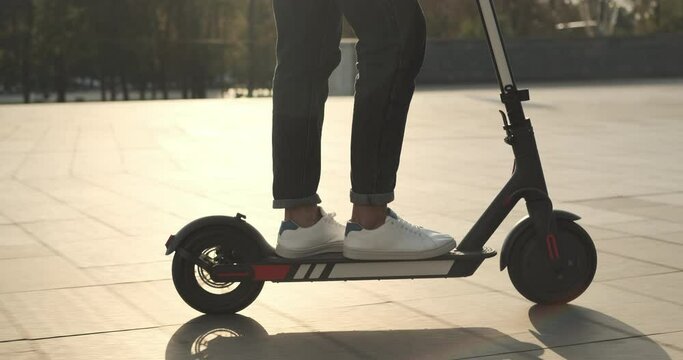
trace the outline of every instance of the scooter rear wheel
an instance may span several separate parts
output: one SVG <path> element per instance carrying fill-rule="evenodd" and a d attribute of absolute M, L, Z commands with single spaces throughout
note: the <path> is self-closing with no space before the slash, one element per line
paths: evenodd
<path fill-rule="evenodd" d="M 592 282 L 597 266 L 597 256 L 594 244 L 588 233 L 580 226 L 571 220 L 557 219 L 557 244 L 559 256 L 559 269 L 555 268 L 550 258 L 546 242 L 539 239 L 533 226 L 528 227 L 515 241 L 510 254 L 510 261 L 508 265 L 508 274 L 515 288 L 527 299 L 538 304 L 562 304 L 570 302 L 582 294 Z"/>
<path fill-rule="evenodd" d="M 218 282 L 211 279 L 208 272 L 176 252 L 173 259 L 172 268 L 172 275 L 174 284 L 180 296 L 188 305 L 201 312 L 208 314 L 225 314 L 236 313 L 251 304 L 259 294 L 263 286 L 263 281 L 245 281 L 232 283 Z M 200 257 L 205 261 L 214 264 L 237 263 L 257 260 L 262 256 L 256 244 L 238 229 L 222 226 L 211 226 L 199 229 L 190 234 L 183 244 L 183 248 L 193 256 Z"/>

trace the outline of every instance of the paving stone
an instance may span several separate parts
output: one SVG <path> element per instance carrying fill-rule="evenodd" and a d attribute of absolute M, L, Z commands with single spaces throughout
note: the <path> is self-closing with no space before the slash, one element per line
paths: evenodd
<path fill-rule="evenodd" d="M 683 347 L 680 345 L 683 344 L 683 331 L 667 333 L 648 336 L 662 346 L 671 356 L 672 360 L 673 359 L 683 358 Z"/>
<path fill-rule="evenodd" d="M 84 152 L 75 152 L 73 156 L 72 169 L 73 174 L 79 176 L 95 173 L 106 173 L 110 174 L 123 172 L 125 169 L 123 162 L 123 157 L 121 151 L 110 151 Z"/>
<path fill-rule="evenodd" d="M 49 355 L 50 360 L 110 359 L 112 360 L 119 359 L 143 360 L 148 359 L 164 359 L 166 352 L 166 343 L 169 336 L 157 329 L 149 329 L 88 335 L 65 337 L 53 339 L 47 339 L 34 342 L 34 346 Z M 192 344 L 186 344 L 189 349 Z"/>
<path fill-rule="evenodd" d="M 118 145 L 115 140 L 110 126 L 103 126 L 97 123 L 93 123 L 89 126 L 82 126 L 76 145 L 76 150 L 81 151 L 110 151 L 119 149 Z"/>
<path fill-rule="evenodd" d="M 0 178 L 8 178 L 15 174 L 18 168 L 20 167 L 24 160 L 24 156 L 18 156 L 14 154 L 5 154 L 0 152 Z"/>
<path fill-rule="evenodd" d="M 630 279 L 635 277 L 654 274 L 667 273 L 673 270 L 669 267 L 654 264 L 650 261 L 643 261 L 637 257 L 627 257 L 601 252 L 598 255 L 598 266 L 594 281 L 608 281 L 620 279 Z"/>
<path fill-rule="evenodd" d="M 603 199 L 581 201 L 580 204 L 592 207 L 610 210 L 614 210 L 620 212 L 626 212 L 623 210 L 630 210 L 661 205 L 661 203 L 639 199 L 640 198 L 624 197 L 616 197 Z"/>
<path fill-rule="evenodd" d="M 169 280 L 171 276 L 171 257 L 166 260 L 161 262 L 130 264 L 120 264 L 104 266 L 94 266 L 81 269 L 84 272 L 98 284 L 111 284 L 137 282 L 164 280 Z"/>
<path fill-rule="evenodd" d="M 79 267 L 86 267 L 156 262 L 167 260 L 164 254 L 164 244 L 169 236 L 147 237 L 135 237 L 119 235 L 115 237 L 105 237 L 112 234 L 113 230 L 94 221 L 84 221 L 84 227 L 80 228 L 77 222 L 61 222 L 33 223 L 34 226 L 26 225 L 27 229 L 33 233 L 46 244 Z M 88 237 L 88 230 L 92 228 L 92 238 Z"/>
<path fill-rule="evenodd" d="M 606 341 L 594 343 L 579 344 L 571 346 L 564 346 L 547 349 L 543 352 L 542 359 L 589 359 L 593 360 L 612 359 L 630 359 L 634 360 L 641 359 L 667 360 L 680 358 L 683 353 L 672 349 L 667 349 L 663 347 L 647 337 L 638 337 L 623 339 Z M 487 360 L 496 359 L 528 359 L 535 358 L 532 353 L 515 353 L 502 356 L 478 357 L 478 359 L 483 359 Z"/>
<path fill-rule="evenodd" d="M 19 330 L 10 320 L 5 313 L 4 308 L 0 307 L 0 346 L 3 342 L 19 340 L 23 338 L 23 337 Z M 0 354 L 4 353 L 3 352 L 2 348 L 0 348 Z"/>
<path fill-rule="evenodd" d="M 0 224 L 4 225 L 8 224 L 12 224 L 13 223 L 12 220 L 11 220 L 4 216 L 0 214 Z"/>
<path fill-rule="evenodd" d="M 93 283 L 91 279 L 85 275 L 76 267 L 62 258 L 57 256 L 43 256 L 41 257 L 32 257 L 0 260 L 0 273 L 5 276 L 0 276 L 0 293 L 8 293 L 20 291 L 27 291 L 89 285 Z"/>
<path fill-rule="evenodd" d="M 188 218 L 198 217 L 210 213 L 218 213 L 225 211 L 226 205 L 215 201 L 207 197 L 200 196 L 167 186 L 145 178 L 126 175 L 119 175 L 115 176 L 108 176 L 104 178 L 89 178 L 103 187 L 109 188 L 115 192 L 139 203 L 157 209 L 163 209 L 171 213 Z"/>
<path fill-rule="evenodd" d="M 29 140 L 5 140 L 0 142 L 0 153 L 7 154 L 18 154 L 25 153 L 31 150 L 34 146 L 35 141 Z"/>
<path fill-rule="evenodd" d="M 102 287 L 84 287 L 78 288 L 37 291 L 0 295 L 0 304 L 12 315 L 13 321 L 19 321 L 23 331 L 29 339 L 71 335 L 108 331 L 123 330 L 154 326 L 158 325 L 135 308 L 133 304 L 126 303 L 114 293 Z"/>
<path fill-rule="evenodd" d="M 673 243 L 683 244 L 683 231 L 679 232 L 669 233 L 657 234 L 653 234 L 649 236 L 649 237 L 662 240 L 669 242 L 675 242 Z"/>
<path fill-rule="evenodd" d="M 659 205 L 657 206 L 639 207 L 637 208 L 621 210 L 623 212 L 653 219 L 657 219 L 680 224 L 683 223 L 683 206 L 665 205 Z"/>
<path fill-rule="evenodd" d="M 24 161 L 16 172 L 16 177 L 20 179 L 53 178 L 68 176 L 70 172 L 73 157 L 73 153 L 45 153 L 31 154 L 27 155 Z"/>
<path fill-rule="evenodd" d="M 617 231 L 604 229 L 599 227 L 582 224 L 582 226 L 588 233 L 591 237 L 593 241 L 605 240 L 629 236 L 628 234 Z"/>
<path fill-rule="evenodd" d="M 602 241 L 595 245 L 599 250 L 614 254 L 620 255 L 634 259 L 641 259 L 652 263 L 656 265 L 665 266 L 673 270 L 679 270 L 683 269 L 679 254 L 681 250 L 681 245 L 669 243 L 641 237 L 629 237 Z"/>
<path fill-rule="evenodd" d="M 36 349 L 33 343 L 28 341 L 19 341 L 13 342 L 0 343 L 0 358 L 4 359 L 21 360 L 31 360 L 46 359 L 45 354 Z"/>
<path fill-rule="evenodd" d="M 28 234 L 20 227 L 16 225 L 0 225 L 0 259 L 6 259 L 28 257 L 36 257 L 54 255 L 53 252 L 38 242 Z"/>
<path fill-rule="evenodd" d="M 56 248 L 65 245 L 89 242 L 95 244 L 100 240 L 124 236 L 122 234 L 108 225 L 90 218 L 84 218 L 80 219 L 45 221 L 22 224 L 23 228 L 45 243 Z"/>
<path fill-rule="evenodd" d="M 139 310 L 144 312 L 148 317 L 153 319 L 157 324 L 166 325 L 181 324 L 201 314 L 187 305 L 183 301 L 177 293 L 172 282 L 168 280 L 161 281 L 149 281 L 115 285 L 108 285 L 109 289 L 136 306 Z"/>
<path fill-rule="evenodd" d="M 71 219 L 82 218 L 83 214 L 43 193 L 15 180 L 0 181 L 0 202 L 5 205 L 0 211 L 7 218 L 14 222 L 29 222 L 49 220 Z"/>
<path fill-rule="evenodd" d="M 642 200 L 668 204 L 679 206 L 683 206 L 683 191 L 682 193 L 679 188 L 677 193 L 670 193 L 657 195 L 643 196 L 639 198 Z"/>
<path fill-rule="evenodd" d="M 484 262 L 476 274 L 466 279 L 298 284 L 267 284 L 257 301 L 241 313 L 252 319 L 208 321 L 181 301 L 170 280 L 170 257 L 163 256 L 165 238 L 198 216 L 243 212 L 273 245 L 283 212 L 271 209 L 271 99 L 100 103 L 3 107 L 0 124 L 0 254 L 0 315 L 0 339 L 58 337 L 31 342 L 0 342 L 0 358 L 100 359 L 188 358 L 192 342 L 208 331 L 220 329 L 198 347 L 219 358 L 229 354 L 241 358 L 337 358 L 444 358 L 477 357 L 524 359 L 543 358 L 678 358 L 682 349 L 678 251 L 683 237 L 683 164 L 674 154 L 681 153 L 681 81 L 638 84 L 538 85 L 526 112 L 532 117 L 554 207 L 577 213 L 598 245 L 599 267 L 594 284 L 574 304 L 543 314 L 517 292 L 495 258 Z M 461 239 L 509 177 L 513 158 L 509 147 L 502 142 L 495 85 L 477 89 L 435 89 L 416 93 L 406 131 L 394 207 L 402 216 L 421 225 L 451 233 Z M 348 147 L 351 129 L 352 97 L 337 97 L 329 100 L 323 137 L 322 174 L 319 190 L 327 210 L 336 211 L 342 223 L 351 213 Z M 526 212 L 521 202 L 486 244 L 499 250 L 507 233 Z M 248 335 L 230 339 L 227 329 L 246 325 Z"/>
<path fill-rule="evenodd" d="M 648 237 L 659 234 L 677 232 L 683 230 L 683 224 L 673 222 L 650 219 L 645 220 L 638 220 L 626 222 L 604 224 L 600 226 L 605 228 L 623 232 L 633 235 Z"/>
<path fill-rule="evenodd" d="M 23 182 L 70 205 L 80 210 L 85 211 L 96 206 L 102 206 L 116 204 L 126 207 L 125 198 L 110 191 L 95 185 L 81 178 L 70 177 L 62 179 L 30 179 Z"/>
<path fill-rule="evenodd" d="M 155 237 L 164 243 L 169 234 L 181 228 L 191 220 L 176 216 L 165 212 L 154 211 L 148 207 L 130 202 L 124 202 L 124 207 L 120 204 L 100 205 L 88 209 L 88 214 L 93 217 L 122 233 L 128 236 L 146 236 Z"/>
<path fill-rule="evenodd" d="M 47 203 L 41 203 L 27 204 L 24 206 L 10 207 L 2 209 L 3 213 L 14 222 L 22 223 L 23 222 L 31 222 L 53 220 L 78 219 L 83 218 L 83 214 L 69 207 L 54 201 Z"/>
<path fill-rule="evenodd" d="M 628 291 L 631 291 L 641 295 L 652 297 L 658 300 L 683 306 L 683 288 L 677 285 L 683 284 L 683 270 L 678 272 L 624 279 L 619 279 L 606 282 L 605 285 L 611 286 Z"/>
<path fill-rule="evenodd" d="M 662 333 L 683 330 L 679 324 L 683 324 L 683 315 L 680 311 L 680 305 L 646 296 L 627 289 L 616 288 L 608 283 L 604 284 L 599 282 L 594 284 L 580 297 L 571 303 L 581 307 L 579 313 L 586 313 L 599 320 L 598 322 L 611 331 L 623 332 L 636 335 Z M 577 332 L 577 336 L 584 336 L 589 334 Z M 615 335 L 607 337 L 614 338 L 620 337 Z M 600 327 L 601 332 L 606 331 Z M 595 341 L 599 337 L 593 337 Z"/>
<path fill-rule="evenodd" d="M 65 120 L 61 120 L 58 124 L 51 126 L 32 150 L 33 152 L 46 153 L 72 153 L 75 149 L 76 143 L 79 136 L 79 128 Z"/>
<path fill-rule="evenodd" d="M 615 223 L 624 224 L 631 224 L 635 222 L 646 222 L 651 220 L 643 220 L 641 216 L 630 215 L 615 211 L 598 209 L 576 203 L 578 204 L 572 204 L 562 208 L 564 210 L 577 214 L 582 218 L 581 223 L 619 231 L 622 231 L 618 225 L 614 225 Z"/>

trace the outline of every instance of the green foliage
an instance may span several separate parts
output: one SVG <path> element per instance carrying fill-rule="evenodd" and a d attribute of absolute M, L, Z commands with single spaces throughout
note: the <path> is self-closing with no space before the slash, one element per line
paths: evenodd
<path fill-rule="evenodd" d="M 271 11 L 271 0 L 3 0 L 3 10 L 0 14 L 0 66 L 2 72 L 0 92 L 16 92 L 18 88 L 45 94 L 56 93 L 58 101 L 64 101 L 66 90 L 88 89 L 92 84 L 101 89 L 101 99 L 131 98 L 134 89 L 142 99 L 150 96 L 167 98 L 171 90 L 180 90 L 183 97 L 206 97 L 208 88 L 226 89 L 235 86 L 251 86 L 269 88 L 274 66 L 274 45 L 275 31 Z M 253 40 L 248 32 L 247 12 L 252 3 L 254 11 L 253 24 Z"/>
<path fill-rule="evenodd" d="M 659 29 L 670 32 L 679 31 L 683 31 L 683 0 L 660 0 L 658 9 L 656 11 L 656 21 Z"/>

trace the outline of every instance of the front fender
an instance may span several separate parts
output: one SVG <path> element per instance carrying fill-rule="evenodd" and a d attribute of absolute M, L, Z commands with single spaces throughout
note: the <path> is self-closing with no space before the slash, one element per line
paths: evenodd
<path fill-rule="evenodd" d="M 234 217 L 221 215 L 209 216 L 197 219 L 184 226 L 175 235 L 171 235 L 166 243 L 166 255 L 170 255 L 180 246 L 184 243 L 190 234 L 198 229 L 208 226 L 221 226 L 237 228 L 244 233 L 255 242 L 264 256 L 269 256 L 274 253 L 274 249 L 263 237 L 259 231 L 242 219 L 246 217 L 239 213 Z"/>
<path fill-rule="evenodd" d="M 533 226 L 533 222 L 529 216 L 526 216 L 518 222 L 510 232 L 505 239 L 501 250 L 500 261 L 500 271 L 504 270 L 507 266 L 510 253 L 516 239 L 528 228 Z M 556 219 L 561 219 L 565 220 L 576 221 L 580 219 L 578 215 L 562 210 L 553 210 Z"/>

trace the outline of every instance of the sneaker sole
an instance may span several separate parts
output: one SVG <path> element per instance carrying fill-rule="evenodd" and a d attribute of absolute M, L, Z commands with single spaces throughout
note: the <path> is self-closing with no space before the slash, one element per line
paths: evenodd
<path fill-rule="evenodd" d="M 355 260 L 419 260 L 433 258 L 447 253 L 456 247 L 456 242 L 452 241 L 436 248 L 418 252 L 385 251 L 377 250 L 356 249 L 345 247 L 343 251 L 344 257 Z"/>
<path fill-rule="evenodd" d="M 340 242 L 335 242 L 323 244 L 312 248 L 304 249 L 292 249 L 285 247 L 280 244 L 276 245 L 275 253 L 279 256 L 285 258 L 293 259 L 306 257 L 326 253 L 333 253 L 337 252 L 340 253 L 344 250 L 342 241 L 338 241 Z"/>

